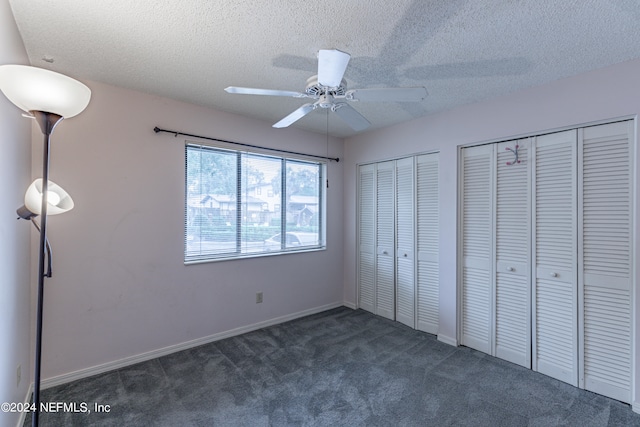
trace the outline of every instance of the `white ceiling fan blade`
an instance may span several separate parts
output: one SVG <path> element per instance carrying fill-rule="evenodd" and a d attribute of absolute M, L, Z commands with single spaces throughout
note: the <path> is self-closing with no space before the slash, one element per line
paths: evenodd
<path fill-rule="evenodd" d="M 320 50 L 318 54 L 318 80 L 319 84 L 329 87 L 338 87 L 342 80 L 350 58 L 350 54 L 334 49 L 330 50 Z"/>
<path fill-rule="evenodd" d="M 307 97 L 307 95 L 299 92 L 291 91 L 277 90 L 263 89 L 253 88 L 237 87 L 231 86 L 224 89 L 227 93 L 236 94 L 261 95 L 279 96 L 290 97 Z"/>
<path fill-rule="evenodd" d="M 306 115 L 315 109 L 315 105 L 310 103 L 305 104 L 296 110 L 273 125 L 272 127 L 277 128 L 282 128 L 287 127 L 298 120 Z"/>
<path fill-rule="evenodd" d="M 423 87 L 410 87 L 406 88 L 383 88 L 361 89 L 348 90 L 344 97 L 350 100 L 367 102 L 371 101 L 376 102 L 418 102 L 423 100 L 427 95 L 427 90 Z"/>
<path fill-rule="evenodd" d="M 371 124 L 367 119 L 349 105 L 345 103 L 336 103 L 331 109 L 355 131 L 360 131 L 368 128 Z"/>

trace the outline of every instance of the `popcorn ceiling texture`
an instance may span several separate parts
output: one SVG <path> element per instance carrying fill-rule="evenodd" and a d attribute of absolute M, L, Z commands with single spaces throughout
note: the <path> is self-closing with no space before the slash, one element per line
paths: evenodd
<path fill-rule="evenodd" d="M 425 86 L 430 95 L 420 104 L 384 103 L 361 103 L 352 105 L 378 128 L 471 103 L 640 57 L 640 31 L 636 31 L 640 15 L 640 3 L 636 0 L 479 0 L 322 0 L 312 1 L 196 0 L 187 1 L 153 0 L 88 2 L 79 0 L 9 0 L 32 65 L 51 69 L 85 80 L 93 80 L 237 113 L 274 123 L 304 103 L 301 99 L 231 95 L 222 91 L 227 85 L 303 91 L 307 78 L 316 73 L 316 51 L 335 47 L 353 56 L 345 75 L 349 89 L 391 86 Z M 293 125 L 300 128 L 323 133 L 327 125 L 324 111 L 315 111 Z M 329 118 L 329 133 L 345 138 L 355 133 L 332 114 Z"/>

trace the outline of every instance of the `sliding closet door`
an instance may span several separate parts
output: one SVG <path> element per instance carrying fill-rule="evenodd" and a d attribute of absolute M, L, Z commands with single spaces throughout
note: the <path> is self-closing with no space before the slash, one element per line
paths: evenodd
<path fill-rule="evenodd" d="M 365 310 L 375 313 L 375 301 L 376 297 L 375 288 L 375 214 L 376 210 L 375 203 L 375 165 L 359 166 L 358 203 L 358 273 L 359 295 L 359 307 Z"/>
<path fill-rule="evenodd" d="M 416 282 L 417 300 L 417 308 L 416 325 L 417 329 L 434 334 L 438 334 L 439 314 L 439 196 L 438 176 L 439 172 L 438 159 L 438 154 L 428 154 L 416 157 L 416 203 L 417 209 L 416 213 L 417 221 L 416 227 L 417 247 L 417 278 Z"/>
<path fill-rule="evenodd" d="M 584 338 L 582 344 L 580 386 L 586 389 L 626 402 L 631 402 L 632 354 L 632 282 L 631 278 L 632 258 L 632 221 L 631 217 L 632 189 L 632 151 L 633 121 L 584 128 L 579 146 L 582 162 L 580 201 L 582 211 L 580 271 L 581 275 L 581 333 Z"/>
<path fill-rule="evenodd" d="M 395 261 L 395 226 L 394 167 L 395 161 L 377 163 L 376 178 L 376 259 L 375 265 L 376 279 L 376 308 L 375 313 L 389 319 L 395 320 L 395 271 L 394 267 Z"/>
<path fill-rule="evenodd" d="M 577 131 L 573 130 L 537 137 L 535 145 L 535 165 L 533 182 L 534 214 L 533 260 L 535 264 L 533 283 L 534 322 L 533 359 L 533 369 L 573 385 L 578 386 L 577 257 L 577 187 L 576 182 L 577 146 Z"/>
<path fill-rule="evenodd" d="M 494 307 L 492 296 L 492 289 L 494 240 L 493 235 L 494 223 L 493 206 L 494 184 L 493 173 L 495 166 L 493 145 L 480 146 L 462 149 L 463 173 L 462 182 L 463 186 L 462 203 L 463 214 L 462 219 L 463 266 L 462 277 L 462 325 L 461 344 L 491 354 L 492 344 L 492 330 Z"/>
<path fill-rule="evenodd" d="M 496 208 L 495 209 L 496 221 L 495 314 L 495 356 L 529 368 L 531 367 L 531 330 L 530 315 L 531 311 L 530 286 L 530 183 L 529 138 L 497 144 Z"/>
<path fill-rule="evenodd" d="M 414 157 L 396 160 L 396 242 L 397 246 L 396 257 L 396 320 L 415 329 L 415 295 L 414 272 L 414 196 Z"/>

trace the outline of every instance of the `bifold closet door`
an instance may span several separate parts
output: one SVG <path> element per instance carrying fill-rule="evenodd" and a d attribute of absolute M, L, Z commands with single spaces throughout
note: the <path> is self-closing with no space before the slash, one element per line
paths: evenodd
<path fill-rule="evenodd" d="M 358 269 L 359 307 L 365 310 L 375 313 L 375 308 L 376 294 L 375 289 L 376 285 L 375 274 L 375 247 L 376 243 L 375 232 L 375 219 L 376 215 L 375 198 L 375 175 L 376 169 L 375 165 L 365 165 L 359 167 L 358 200 Z"/>
<path fill-rule="evenodd" d="M 439 171 L 439 159 L 438 154 L 427 154 L 416 157 L 416 241 L 417 263 L 416 292 L 417 296 L 416 329 L 434 334 L 438 334 L 439 316 L 439 197 L 438 175 Z"/>
<path fill-rule="evenodd" d="M 495 234 L 495 311 L 494 350 L 493 355 L 525 367 L 531 368 L 531 328 L 530 315 L 531 311 L 530 264 L 530 215 L 531 210 L 530 199 L 530 171 L 529 148 L 530 142 L 528 138 L 496 144 L 496 157 Z"/>
<path fill-rule="evenodd" d="M 533 183 L 533 258 L 535 265 L 533 272 L 533 369 L 573 385 L 578 386 L 578 328 L 577 313 L 578 309 L 577 278 L 577 129 L 541 136 L 535 138 L 535 163 Z"/>
<path fill-rule="evenodd" d="M 376 210 L 376 260 L 375 264 L 376 286 L 376 306 L 375 313 L 388 319 L 395 320 L 395 221 L 395 199 L 394 195 L 395 179 L 395 160 L 376 164 Z"/>
<path fill-rule="evenodd" d="M 415 238 L 414 213 L 414 157 L 396 160 L 395 168 L 396 222 L 396 242 L 397 246 L 396 255 L 396 320 L 415 329 L 415 293 L 414 270 L 414 242 Z"/>
<path fill-rule="evenodd" d="M 494 241 L 493 235 L 494 223 L 493 211 L 495 188 L 493 173 L 495 169 L 494 152 L 493 145 L 466 148 L 462 150 L 462 178 L 463 190 L 461 199 L 463 212 L 462 219 L 463 263 L 462 270 L 462 324 L 461 344 L 491 354 L 492 350 L 492 327 L 494 315 L 494 302 L 492 296 L 492 289 Z"/>
<path fill-rule="evenodd" d="M 632 357 L 632 284 L 631 275 L 633 259 L 631 206 L 632 202 L 633 155 L 632 151 L 633 121 L 583 128 L 579 146 L 582 163 L 580 192 L 581 220 L 580 250 L 580 279 L 581 303 L 580 308 L 582 347 L 580 362 L 580 387 L 629 403 L 631 399 Z"/>

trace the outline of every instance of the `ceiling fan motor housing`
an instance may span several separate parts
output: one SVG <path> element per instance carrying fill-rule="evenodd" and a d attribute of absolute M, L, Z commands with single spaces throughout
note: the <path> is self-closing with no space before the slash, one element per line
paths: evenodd
<path fill-rule="evenodd" d="M 346 81 L 347 80 L 343 79 L 338 87 L 329 87 L 319 84 L 317 74 L 307 79 L 307 83 L 305 93 L 311 97 L 317 98 L 324 94 L 330 95 L 331 97 L 340 96 L 345 96 L 347 89 Z"/>

